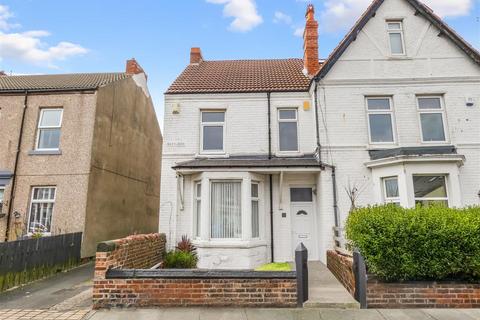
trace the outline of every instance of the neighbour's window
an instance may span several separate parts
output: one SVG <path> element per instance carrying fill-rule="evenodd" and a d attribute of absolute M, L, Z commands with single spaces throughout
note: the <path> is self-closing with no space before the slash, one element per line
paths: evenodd
<path fill-rule="evenodd" d="M 56 187 L 34 187 L 32 190 L 32 194 L 30 207 L 30 211 L 29 226 L 28 231 L 31 233 L 46 233 L 50 232 L 51 228 L 51 223 L 55 200 L 56 192 Z"/>
<path fill-rule="evenodd" d="M 418 108 L 420 116 L 420 120 L 422 136 L 422 142 L 445 142 L 446 138 L 444 120 L 444 109 L 443 104 L 442 97 L 436 96 L 438 97 L 417 97 Z"/>
<path fill-rule="evenodd" d="M 280 151 L 298 151 L 298 144 L 297 121 L 297 109 L 282 109 L 278 111 L 279 133 L 279 147 Z"/>
<path fill-rule="evenodd" d="M 367 98 L 367 108 L 369 129 L 370 139 L 370 143 L 394 143 L 393 118 L 393 112 L 391 104 L 391 97 L 376 97 L 374 98 Z"/>
<path fill-rule="evenodd" d="M 224 152 L 224 139 L 225 117 L 225 111 L 202 111 L 201 114 L 201 147 L 203 152 Z"/>
<path fill-rule="evenodd" d="M 3 205 L 4 192 L 5 188 L 0 186 L 0 213 L 2 213 Z"/>
<path fill-rule="evenodd" d="M 40 110 L 40 116 L 38 126 L 36 148 L 38 150 L 59 150 L 60 141 L 61 127 L 62 122 L 63 110 L 59 108 L 51 109 L 53 108 L 46 108 Z"/>
<path fill-rule="evenodd" d="M 398 177 L 389 177 L 383 179 L 384 193 L 384 198 L 386 203 L 393 203 L 399 205 L 400 205 L 400 201 L 398 183 Z"/>
<path fill-rule="evenodd" d="M 195 185 L 195 236 L 198 237 L 200 236 L 201 228 L 201 182 L 196 182 Z"/>
<path fill-rule="evenodd" d="M 257 183 L 252 183 L 251 186 L 251 191 L 252 213 L 252 238 L 258 238 L 260 229 L 259 224 L 259 184 Z"/>
<path fill-rule="evenodd" d="M 445 206 L 448 206 L 448 200 L 446 184 L 446 176 L 442 175 L 414 175 L 413 178 L 415 200 L 415 204 L 424 206 L 426 205 L 437 204 Z"/>
<path fill-rule="evenodd" d="M 403 25 L 402 21 L 387 21 L 387 31 L 389 39 L 390 49 L 390 51 L 392 55 L 404 55 L 405 53 L 404 42 Z"/>
<path fill-rule="evenodd" d="M 242 233 L 241 222 L 241 181 L 211 181 L 211 239 L 226 239 L 241 238 Z"/>

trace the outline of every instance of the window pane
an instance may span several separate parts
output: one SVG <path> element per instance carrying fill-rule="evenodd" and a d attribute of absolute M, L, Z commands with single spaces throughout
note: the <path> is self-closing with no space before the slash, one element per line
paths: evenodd
<path fill-rule="evenodd" d="M 196 203 L 196 225 L 195 236 L 200 236 L 201 224 L 201 200 L 197 200 Z"/>
<path fill-rule="evenodd" d="M 29 229 L 28 227 L 29 232 L 50 232 L 51 228 L 51 222 L 54 205 L 52 201 L 55 197 L 55 188 L 45 188 L 33 188 L 33 200 L 36 201 L 31 203 L 30 214 Z"/>
<path fill-rule="evenodd" d="M 196 186 L 196 197 L 201 197 L 201 183 L 197 183 Z"/>
<path fill-rule="evenodd" d="M 378 99 L 374 98 L 376 99 L 367 99 L 368 103 L 368 109 L 371 110 L 390 110 L 390 99 L 386 98 Z"/>
<path fill-rule="evenodd" d="M 384 180 L 385 186 L 386 198 L 395 198 L 399 197 L 398 183 L 398 179 L 396 178 L 389 178 Z"/>
<path fill-rule="evenodd" d="M 258 238 L 259 236 L 259 205 L 258 201 L 252 201 L 252 237 L 254 238 Z"/>
<path fill-rule="evenodd" d="M 443 119 L 441 113 L 425 113 L 420 115 L 422 128 L 423 138 L 424 141 L 445 141 L 445 134 L 443 124 Z"/>
<path fill-rule="evenodd" d="M 202 112 L 202 122 L 224 122 L 224 118 L 225 114 L 224 112 Z"/>
<path fill-rule="evenodd" d="M 61 129 L 40 129 L 39 133 L 38 148 L 39 149 L 57 149 L 59 148 L 60 138 Z"/>
<path fill-rule="evenodd" d="M 241 182 L 212 182 L 211 187 L 211 238 L 241 238 Z"/>
<path fill-rule="evenodd" d="M 400 30 L 401 28 L 401 23 L 399 22 L 392 22 L 388 23 L 388 29 L 391 30 Z"/>
<path fill-rule="evenodd" d="M 223 150 L 223 126 L 205 126 L 203 129 L 203 150 Z"/>
<path fill-rule="evenodd" d="M 251 184 L 251 197 L 258 198 L 258 184 L 254 183 L 255 184 Z"/>
<path fill-rule="evenodd" d="M 290 198 L 291 202 L 311 202 L 313 201 L 312 188 L 291 188 L 290 191 Z"/>
<path fill-rule="evenodd" d="M 441 109 L 441 99 L 439 98 L 418 98 L 418 103 L 419 109 Z"/>
<path fill-rule="evenodd" d="M 4 189 L 2 188 L 0 188 L 0 203 L 2 203 L 4 195 Z"/>
<path fill-rule="evenodd" d="M 446 198 L 447 196 L 445 180 L 445 176 L 413 176 L 415 198 Z"/>
<path fill-rule="evenodd" d="M 389 33 L 390 40 L 391 52 L 393 54 L 402 54 L 404 53 L 402 39 L 401 33 Z"/>
<path fill-rule="evenodd" d="M 46 109 L 42 111 L 42 115 L 41 119 L 40 126 L 60 126 L 61 124 L 61 119 L 62 111 L 61 109 L 53 110 L 46 110 Z"/>
<path fill-rule="evenodd" d="M 298 151 L 297 128 L 297 122 L 279 122 L 280 149 L 280 151 Z"/>
<path fill-rule="evenodd" d="M 279 118 L 283 120 L 287 120 L 290 119 L 295 120 L 296 118 L 296 110 L 280 110 L 279 113 Z"/>
<path fill-rule="evenodd" d="M 370 114 L 369 117 L 370 128 L 371 140 L 373 142 L 393 142 L 393 137 L 392 120 L 390 114 Z"/>

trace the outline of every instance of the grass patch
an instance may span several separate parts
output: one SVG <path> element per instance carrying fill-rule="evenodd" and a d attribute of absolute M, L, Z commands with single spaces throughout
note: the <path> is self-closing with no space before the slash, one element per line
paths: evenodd
<path fill-rule="evenodd" d="M 286 263 L 273 263 L 265 264 L 255 269 L 255 271 L 292 271 L 290 264 L 285 262 Z"/>

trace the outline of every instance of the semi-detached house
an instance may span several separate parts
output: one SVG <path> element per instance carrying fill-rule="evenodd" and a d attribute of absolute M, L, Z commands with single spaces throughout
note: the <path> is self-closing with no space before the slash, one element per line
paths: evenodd
<path fill-rule="evenodd" d="M 428 8 L 417 0 L 375 0 L 326 60 L 318 60 L 318 28 L 312 5 L 307 8 L 303 59 L 216 61 L 204 60 L 198 48 L 192 48 L 190 63 L 165 93 L 165 116 L 160 215 L 160 230 L 166 233 L 171 247 L 184 233 L 192 238 L 200 257 L 199 266 L 209 268 L 251 268 L 270 261 L 291 261 L 297 245 L 302 241 L 309 249 L 309 259 L 325 261 L 326 251 L 334 246 L 334 227 L 341 228 L 353 204 L 359 206 L 391 202 L 407 207 L 437 203 L 454 207 L 479 205 L 480 172 L 480 54 Z"/>

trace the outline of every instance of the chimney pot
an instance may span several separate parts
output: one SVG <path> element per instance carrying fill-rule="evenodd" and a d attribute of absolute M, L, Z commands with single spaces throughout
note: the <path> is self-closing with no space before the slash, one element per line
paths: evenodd
<path fill-rule="evenodd" d="M 319 59 L 318 30 L 318 23 L 315 19 L 314 12 L 314 7 L 311 3 L 307 7 L 306 16 L 306 24 L 304 34 L 304 67 L 305 71 L 309 77 L 315 76 L 318 72 L 320 68 Z"/>
<path fill-rule="evenodd" d="M 198 64 L 202 62 L 203 60 L 201 49 L 198 47 L 192 47 L 190 53 L 190 64 Z"/>

